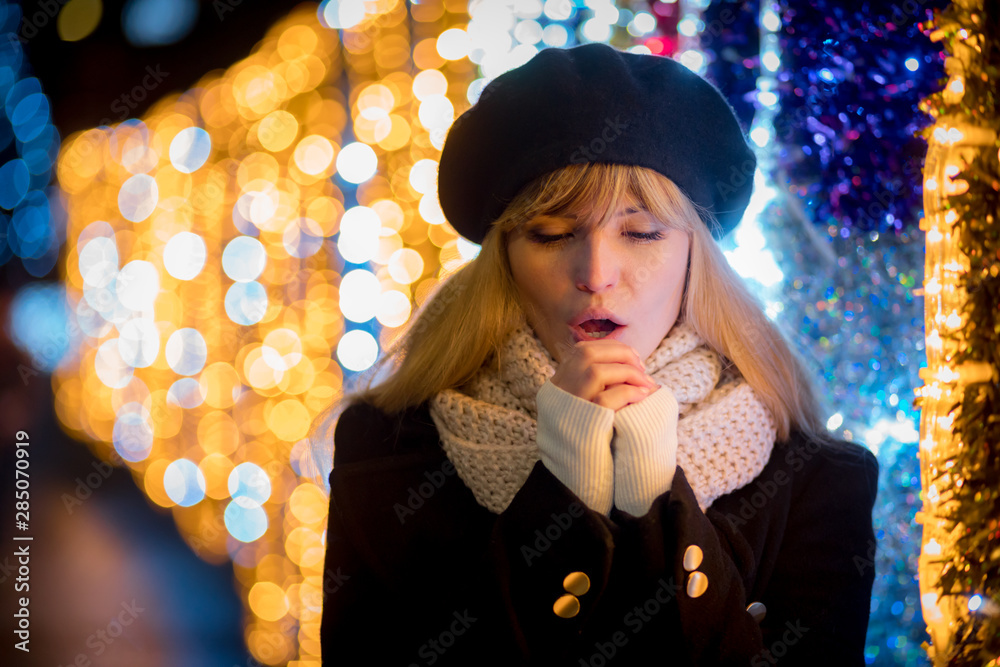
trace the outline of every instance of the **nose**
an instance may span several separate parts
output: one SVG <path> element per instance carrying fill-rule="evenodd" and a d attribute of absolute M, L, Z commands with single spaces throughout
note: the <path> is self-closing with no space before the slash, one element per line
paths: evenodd
<path fill-rule="evenodd" d="M 575 281 L 577 289 L 586 292 L 597 293 L 614 287 L 618 282 L 620 274 L 620 263 L 610 243 L 599 233 L 591 233 L 585 237 L 584 242 L 579 244 L 577 256 L 575 260 Z"/>

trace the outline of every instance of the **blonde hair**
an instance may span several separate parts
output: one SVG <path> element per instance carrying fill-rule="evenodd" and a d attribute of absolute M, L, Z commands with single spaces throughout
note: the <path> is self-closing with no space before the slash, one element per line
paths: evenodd
<path fill-rule="evenodd" d="M 366 401 L 389 414 L 420 405 L 442 390 L 464 386 L 484 365 L 497 363 L 501 345 L 524 319 L 508 262 L 507 243 L 510 232 L 535 215 L 558 213 L 597 202 L 607 204 L 603 211 L 593 211 L 592 218 L 604 221 L 626 196 L 633 199 L 665 224 L 688 233 L 691 240 L 687 282 L 679 319 L 688 321 L 710 347 L 735 366 L 775 417 L 779 441 L 786 441 L 793 429 L 813 437 L 822 436 L 818 398 L 802 362 L 723 255 L 694 204 L 666 176 L 642 167 L 590 163 L 565 167 L 534 181 L 515 198 L 485 236 L 479 256 L 455 273 L 431 297 L 396 344 L 381 358 L 361 391 L 344 397 L 343 402 Z M 389 373 L 385 380 L 375 385 L 373 378 Z M 332 437 L 328 427 L 321 437 Z"/>

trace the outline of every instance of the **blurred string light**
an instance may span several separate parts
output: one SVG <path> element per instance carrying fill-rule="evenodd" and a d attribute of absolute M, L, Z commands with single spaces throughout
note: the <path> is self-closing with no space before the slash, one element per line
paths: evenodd
<path fill-rule="evenodd" d="M 319 25 L 314 7 L 306 7 L 276 24 L 253 54 L 221 73 L 208 74 L 190 90 L 158 100 L 145 117 L 68 136 L 58 155 L 57 173 L 66 208 L 68 244 L 60 266 L 74 338 L 66 342 L 69 352 L 53 372 L 56 412 L 65 430 L 89 443 L 100 457 L 126 465 L 152 502 L 171 510 L 184 538 L 201 557 L 214 562 L 230 559 L 247 600 L 246 643 L 258 663 L 318 666 L 326 499 L 313 469 L 306 433 L 312 419 L 341 391 L 343 371 L 332 357 L 343 330 L 340 257 L 324 241 L 336 235 L 346 206 L 343 186 L 373 178 L 375 167 L 371 149 L 344 138 L 351 105 L 337 87 L 343 71 L 338 34 Z M 44 294 L 15 301 L 16 312 L 44 311 Z M 392 219 L 393 204 L 365 199 L 374 209 Z M 16 129 L 28 122 L 15 112 Z M 31 333 L 14 330 L 20 340 Z"/>
<path fill-rule="evenodd" d="M 103 14 L 103 4 L 101 0 L 69 0 L 60 9 L 58 3 L 55 4 L 58 12 L 56 19 L 57 32 L 61 40 L 70 42 L 82 40 L 91 34 L 98 26 Z"/>
<path fill-rule="evenodd" d="M 700 44 L 700 36 L 705 27 L 702 17 L 703 11 L 709 5 L 709 0 L 683 0 L 679 3 L 681 8 L 680 19 L 677 24 L 678 42 L 679 46 L 676 58 L 687 67 L 700 75 L 704 76 L 707 68 L 707 57 Z"/>
<path fill-rule="evenodd" d="M 777 71 L 762 67 L 756 81 L 756 107 L 749 134 L 758 158 L 756 170 L 751 174 L 734 170 L 732 176 L 734 188 L 743 179 L 754 178 L 754 186 L 751 198 L 742 220 L 726 244 L 732 244 L 733 248 L 724 252 L 730 264 L 742 277 L 754 280 L 765 288 L 765 312 L 774 320 L 784 308 L 777 287 L 785 277 L 768 247 L 759 222 L 778 194 L 773 182 L 775 167 L 772 154 L 772 143 L 774 119 L 779 106 L 777 92 Z M 758 21 L 762 53 L 778 54 L 778 34 L 782 24 L 777 4 L 773 2 L 764 2 L 761 6 Z M 702 20 L 692 11 L 685 14 L 680 25 L 691 24 Z M 687 54 L 696 51 L 693 43 L 683 42 Z"/>
<path fill-rule="evenodd" d="M 139 47 L 161 46 L 176 43 L 189 34 L 194 28 L 197 21 L 199 8 L 197 0 L 128 0 L 122 10 L 122 26 L 126 39 L 133 45 Z"/>
<path fill-rule="evenodd" d="M 460 239 L 445 219 L 437 199 L 437 168 L 446 133 L 459 114 L 478 98 L 486 81 L 529 60 L 548 39 L 549 45 L 566 45 L 572 41 L 572 29 L 556 23 L 579 15 L 573 2 L 431 2 L 408 6 L 402 2 L 358 3 L 329 1 L 319 7 L 320 20 L 331 28 L 340 28 L 344 46 L 345 66 L 353 88 L 350 112 L 360 174 L 354 179 L 342 168 L 338 175 L 359 184 L 341 222 L 338 250 L 345 263 L 339 303 L 348 327 L 337 348 L 337 358 L 347 371 L 365 371 L 376 361 L 380 349 L 390 344 L 411 315 L 412 309 L 421 305 L 445 277 L 476 255 L 479 247 Z"/>
<path fill-rule="evenodd" d="M 998 20 L 996 5 L 973 2 L 951 5 L 924 26 L 930 40 L 944 43 L 946 80 L 943 89 L 924 98 L 919 105 L 935 122 L 922 132 L 929 145 L 923 171 L 924 216 L 919 228 L 926 232 L 925 276 L 923 286 L 927 365 L 919 374 L 925 384 L 915 390 L 921 410 L 919 455 L 923 504 L 916 520 L 922 524 L 922 550 L 918 561 L 921 606 L 931 643 L 926 650 L 935 665 L 1000 663 L 1000 598 L 998 533 L 997 416 L 997 339 L 1000 328 L 995 295 L 1000 276 L 1000 244 L 995 233 L 1000 202 L 1000 117 L 995 99 L 999 58 L 994 47 Z"/>
<path fill-rule="evenodd" d="M 23 351 L 30 362 L 30 368 L 20 368 L 20 374 L 24 379 L 35 373 L 51 373 L 74 342 L 64 332 L 68 332 L 64 290 L 59 285 L 49 282 L 35 281 L 18 290 L 12 301 L 5 326 L 12 342 Z"/>
<path fill-rule="evenodd" d="M 0 265 L 18 259 L 29 274 L 36 277 L 43 277 L 55 266 L 63 235 L 58 198 L 47 189 L 51 180 L 60 140 L 57 130 L 52 123 L 49 99 L 44 93 L 38 79 L 30 76 L 28 62 L 18 35 L 22 19 L 20 6 L 0 0 L 0 145 Z"/>
<path fill-rule="evenodd" d="M 567 48 L 580 44 L 596 42 L 609 43 L 620 49 L 634 52 L 673 55 L 669 45 L 676 43 L 657 36 L 658 20 L 651 12 L 649 3 L 644 1 L 626 2 L 607 0 L 473 0 L 469 4 L 470 21 L 465 30 L 455 29 L 442 34 L 440 46 L 442 55 L 467 55 L 470 61 L 478 66 L 479 77 L 468 88 L 468 102 L 474 103 L 487 83 L 501 74 L 528 61 L 540 50 L 546 48 Z"/>

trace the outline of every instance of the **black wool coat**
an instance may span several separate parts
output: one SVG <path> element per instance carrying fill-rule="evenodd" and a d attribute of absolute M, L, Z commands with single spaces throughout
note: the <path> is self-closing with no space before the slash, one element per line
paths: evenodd
<path fill-rule="evenodd" d="M 656 499 L 647 515 L 635 517 L 613 508 L 610 518 L 589 509 L 539 461 L 507 509 L 498 516 L 478 504 L 445 455 L 426 404 L 391 417 L 366 404 L 354 404 L 342 414 L 336 429 L 323 590 L 322 643 L 323 665 L 420 666 L 532 665 L 586 667 L 649 665 L 862 665 L 874 572 L 875 540 L 871 521 L 879 467 L 872 453 L 850 442 L 814 443 L 798 435 L 774 448 L 768 464 L 752 483 L 716 500 L 706 512 L 700 510 L 683 470 L 678 468 L 670 491 Z M 762 620 L 746 610 L 752 602 L 762 603 L 767 610 Z"/>

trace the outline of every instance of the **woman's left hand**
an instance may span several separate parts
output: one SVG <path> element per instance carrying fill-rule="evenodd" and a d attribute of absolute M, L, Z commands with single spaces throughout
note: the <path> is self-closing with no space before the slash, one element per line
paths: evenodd
<path fill-rule="evenodd" d="M 620 341 L 604 339 L 578 342 L 562 358 L 558 368 L 551 380 L 554 385 L 573 395 L 617 412 L 627 406 L 641 401 L 660 386 L 646 373 L 640 358 L 632 347 Z"/>

